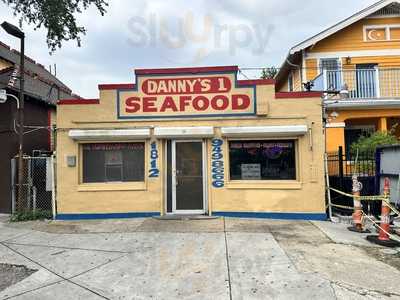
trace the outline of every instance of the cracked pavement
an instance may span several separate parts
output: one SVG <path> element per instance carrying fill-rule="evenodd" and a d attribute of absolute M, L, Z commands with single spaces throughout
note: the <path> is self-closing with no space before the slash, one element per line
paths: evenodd
<path fill-rule="evenodd" d="M 392 299 L 400 299 L 399 270 L 371 255 L 365 247 L 373 247 L 356 234 L 343 233 L 343 243 L 340 239 L 344 227 L 339 224 L 320 222 L 260 220 L 221 218 L 212 220 L 168 220 L 142 219 L 62 222 L 36 222 L 14 223 L 0 222 L 0 263 L 21 266 L 37 271 L 0 291 L 0 299 L 187 299 Z"/>

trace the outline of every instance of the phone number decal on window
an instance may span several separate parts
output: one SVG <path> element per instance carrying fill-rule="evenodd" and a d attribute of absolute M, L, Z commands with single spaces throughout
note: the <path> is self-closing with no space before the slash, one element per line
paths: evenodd
<path fill-rule="evenodd" d="M 152 142 L 151 144 L 150 155 L 150 162 L 149 177 L 152 178 L 158 178 L 159 176 L 159 170 L 157 165 L 158 155 L 157 143 L 156 142 Z"/>
<path fill-rule="evenodd" d="M 222 149 L 223 141 L 222 139 L 213 139 L 212 142 L 212 153 L 211 158 L 212 166 L 211 170 L 212 176 L 212 186 L 215 188 L 220 188 L 224 187 L 224 168 L 223 153 Z"/>

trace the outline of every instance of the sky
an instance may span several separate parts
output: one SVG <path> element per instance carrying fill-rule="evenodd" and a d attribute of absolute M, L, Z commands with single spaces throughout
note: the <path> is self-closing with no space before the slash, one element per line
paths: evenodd
<path fill-rule="evenodd" d="M 76 15 L 78 23 L 86 28 L 87 34 L 82 37 L 82 45 L 78 48 L 75 41 L 64 42 L 62 48 L 50 55 L 46 42 L 46 29 L 33 30 L 34 25 L 22 24 L 26 35 L 26 54 L 38 62 L 46 66 L 57 64 L 57 77 L 72 89 L 74 93 L 86 98 L 98 98 L 98 83 L 134 83 L 134 68 L 159 68 L 195 66 L 238 65 L 242 70 L 241 78 L 258 78 L 260 71 L 250 69 L 274 66 L 279 67 L 292 46 L 372 4 L 377 0 L 200 0 L 196 1 L 174 0 L 107 0 L 109 4 L 106 15 L 102 17 L 94 7 Z M 18 18 L 13 15 L 12 9 L 4 3 L 0 3 L 0 22 L 7 21 L 18 25 Z M 20 42 L 0 30 L 0 40 L 18 50 Z"/>

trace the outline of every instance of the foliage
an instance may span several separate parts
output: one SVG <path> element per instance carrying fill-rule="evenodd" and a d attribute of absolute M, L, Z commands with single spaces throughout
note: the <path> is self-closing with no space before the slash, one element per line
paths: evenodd
<path fill-rule="evenodd" d="M 92 5 L 96 7 L 102 16 L 106 13 L 105 7 L 108 6 L 107 0 L 33 0 L 29 1 L 13 0 L 0 0 L 11 7 L 14 11 L 14 15 L 20 17 L 19 21 L 21 27 L 23 22 L 35 25 L 34 30 L 43 27 L 47 29 L 47 45 L 51 52 L 55 51 L 57 47 L 60 48 L 63 41 L 76 40 L 79 47 L 80 46 L 81 40 L 81 35 L 86 33 L 86 29 L 83 27 L 78 25 L 74 13 L 81 13 Z"/>
<path fill-rule="evenodd" d="M 50 211 L 44 210 L 40 210 L 30 211 L 26 210 L 21 212 L 14 213 L 11 217 L 10 221 L 13 222 L 17 222 L 34 220 L 38 220 L 51 219 L 52 217 L 52 212 Z"/>
<path fill-rule="evenodd" d="M 391 131 L 387 132 L 378 131 L 369 136 L 361 136 L 356 143 L 351 144 L 351 150 L 354 154 L 358 151 L 360 153 L 370 153 L 375 151 L 378 146 L 398 144 L 399 142 L 398 138 L 394 134 L 395 126 Z"/>
<path fill-rule="evenodd" d="M 278 72 L 277 68 L 273 67 L 269 67 L 271 68 L 265 68 L 263 69 L 260 77 L 262 78 L 260 79 L 274 79 Z"/>

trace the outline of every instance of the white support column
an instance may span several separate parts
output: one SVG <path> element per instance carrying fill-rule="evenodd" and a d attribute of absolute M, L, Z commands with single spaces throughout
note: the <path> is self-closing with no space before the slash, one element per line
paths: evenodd
<path fill-rule="evenodd" d="M 325 69 L 323 69 L 323 85 L 324 85 L 323 87 L 324 91 L 327 91 L 328 85 L 327 70 Z"/>
<path fill-rule="evenodd" d="M 380 87 L 380 83 L 379 68 L 377 65 L 375 68 L 375 74 L 376 90 L 376 96 L 379 98 L 381 96 Z"/>

